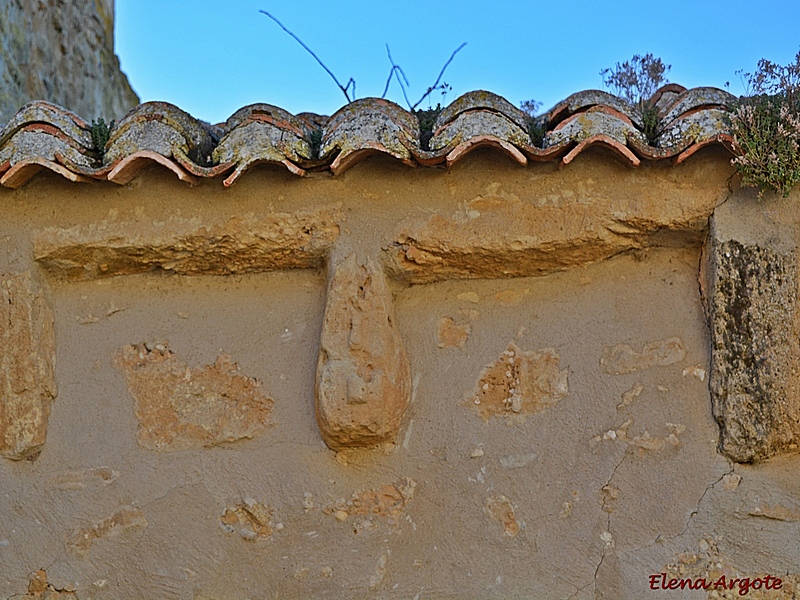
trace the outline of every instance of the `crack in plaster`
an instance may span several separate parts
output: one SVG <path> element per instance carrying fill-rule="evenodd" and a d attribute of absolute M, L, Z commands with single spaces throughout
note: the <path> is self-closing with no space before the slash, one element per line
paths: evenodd
<path fill-rule="evenodd" d="M 604 542 L 605 544 L 594 572 L 592 581 L 577 589 L 574 594 L 569 597 L 570 599 L 577 598 L 580 593 L 591 586 L 594 586 L 593 590 L 595 598 L 597 593 L 596 587 L 598 574 L 606 556 L 608 548 L 610 547 L 609 543 Z M 619 467 L 621 466 L 628 454 L 627 446 L 621 457 L 614 467 L 610 475 L 607 479 L 605 483 L 600 489 L 601 491 L 610 485 Z M 606 526 L 606 532 L 611 533 L 611 513 L 607 511 Z M 612 544 L 613 542 L 613 533 L 612 535 Z"/>
<path fill-rule="evenodd" d="M 722 481 L 726 476 L 735 473 L 735 466 L 731 460 L 724 456 L 729 465 L 729 470 L 722 474 L 719 478 L 707 485 L 697 502 L 694 510 L 691 511 L 684 527 L 680 533 L 668 537 L 664 537 L 659 534 L 654 541 L 641 546 L 636 546 L 624 552 L 622 556 L 634 554 L 652 547 L 658 543 L 667 542 L 671 542 L 685 535 L 689 529 L 692 519 L 699 514 L 701 505 L 709 491 Z"/>
<path fill-rule="evenodd" d="M 678 534 L 665 538 L 668 541 L 672 541 L 684 535 L 688 530 L 692 520 L 700 512 L 700 506 L 708 492 L 724 479 L 725 476 L 734 473 L 734 466 L 731 460 L 726 457 L 726 460 L 729 465 L 729 470 L 722 474 L 718 479 L 707 485 L 697 502 L 694 510 L 690 513 L 683 530 Z"/>

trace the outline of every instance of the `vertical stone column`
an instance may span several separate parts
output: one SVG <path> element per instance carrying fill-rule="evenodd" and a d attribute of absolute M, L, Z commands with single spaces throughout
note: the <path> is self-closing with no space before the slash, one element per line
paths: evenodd
<path fill-rule="evenodd" d="M 333 449 L 373 446 L 394 440 L 400 428 L 403 416 L 410 399 L 410 369 L 405 349 L 395 321 L 392 299 L 383 270 L 370 258 L 361 259 L 352 254 L 329 267 L 329 281 L 316 377 L 316 414 L 321 433 L 327 445 Z"/>
<path fill-rule="evenodd" d="M 0 456 L 10 459 L 36 458 L 45 442 L 50 406 L 57 393 L 54 377 L 55 347 L 52 311 L 40 293 L 35 289 L 29 274 L 2 274 L 0 278 Z"/>
<path fill-rule="evenodd" d="M 737 462 L 755 462 L 777 454 L 796 451 L 800 440 L 800 359 L 798 299 L 798 273 L 795 225 L 785 221 L 797 217 L 798 210 L 790 204 L 762 202 L 750 197 L 734 197 L 715 211 L 704 253 L 704 292 L 710 325 L 712 352 L 710 386 L 714 415 L 720 426 L 720 451 Z M 783 223 L 771 219 L 769 213 L 782 215 Z"/>

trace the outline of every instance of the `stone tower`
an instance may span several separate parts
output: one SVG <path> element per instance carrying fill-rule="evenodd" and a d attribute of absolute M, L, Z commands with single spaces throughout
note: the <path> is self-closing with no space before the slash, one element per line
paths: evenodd
<path fill-rule="evenodd" d="M 48 100 L 71 110 L 88 119 L 103 117 L 107 120 L 120 117 L 139 102 L 126 77 L 120 70 L 119 60 L 114 53 L 114 0 L 79 1 L 75 0 L 0 0 L 0 125 L 4 124 L 21 106 L 32 100 Z"/>

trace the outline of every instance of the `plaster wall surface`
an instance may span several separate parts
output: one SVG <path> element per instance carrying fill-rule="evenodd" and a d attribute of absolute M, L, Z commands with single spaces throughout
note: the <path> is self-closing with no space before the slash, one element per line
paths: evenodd
<path fill-rule="evenodd" d="M 257 168 L 231 190 L 210 179 L 190 188 L 156 165 L 127 185 L 71 184 L 46 173 L 19 190 L 0 190 L 0 273 L 27 273 L 54 313 L 56 398 L 50 409 L 44 446 L 25 460 L 0 460 L 0 597 L 125 598 L 706 598 L 710 591 L 651 591 L 650 576 L 664 572 L 670 577 L 782 577 L 781 592 L 750 591 L 750 598 L 796 598 L 800 571 L 800 490 L 796 456 L 782 456 L 754 465 L 738 465 L 718 452 L 719 433 L 709 393 L 710 337 L 698 279 L 709 216 L 732 198 L 729 161 L 723 150 L 709 147 L 677 167 L 645 164 L 634 171 L 602 152 L 587 151 L 566 170 L 547 163 L 523 168 L 490 151 L 476 151 L 451 170 L 411 170 L 389 159 L 369 158 L 336 179 L 322 172 L 299 179 L 275 167 Z M 410 400 L 395 440 L 378 448 L 328 448 L 315 419 L 315 390 L 328 283 L 340 257 L 351 255 L 383 265 L 397 329 L 410 366 Z M 318 263 L 278 269 L 229 257 L 230 265 L 245 265 L 227 275 L 209 258 L 208 272 L 184 272 L 180 256 L 142 273 L 135 250 L 113 263 L 115 240 L 134 240 L 140 249 L 175 226 L 205 233 L 210 254 L 225 244 L 226 223 L 262 223 L 299 214 L 333 214 L 336 228 Z M 170 406 L 154 404 L 153 427 L 185 445 L 152 447 L 141 438 L 147 404 L 137 398 L 120 355 L 130 345 L 178 373 Z M 519 263 L 542 276 L 487 271 L 485 250 L 515 226 L 514 213 L 534 223 L 523 245 L 551 236 L 578 249 L 564 265 L 551 260 L 557 243 Z M 251 431 L 212 369 L 222 354 L 238 365 L 236 374 L 271 400 L 266 426 Z M 409 232 L 444 232 L 439 248 L 462 248 L 457 270 L 416 262 L 431 278 L 398 269 L 397 244 L 415 261 Z M 76 269 L 41 251 L 42 232 L 61 240 L 92 268 Z M 610 232 L 609 251 L 595 252 L 593 208 L 628 226 Z M 187 437 L 183 424 L 211 415 L 220 422 L 220 438 Z M 571 230 L 547 220 L 551 210 L 586 220 Z M 232 402 L 229 421 L 211 409 Z"/>

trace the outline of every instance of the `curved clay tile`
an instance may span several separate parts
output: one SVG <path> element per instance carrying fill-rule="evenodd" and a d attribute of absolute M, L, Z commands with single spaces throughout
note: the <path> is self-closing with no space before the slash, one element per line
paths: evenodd
<path fill-rule="evenodd" d="M 181 164 L 194 170 L 194 166 L 199 167 L 214 167 L 211 163 L 211 155 L 220 133 L 216 127 L 203 123 L 175 106 L 165 102 L 148 102 L 131 110 L 112 131 L 105 150 L 104 165 L 113 171 L 121 160 L 142 152 L 150 152 L 158 154 L 167 159 L 173 158 Z"/>
<path fill-rule="evenodd" d="M 728 92 L 714 87 L 700 87 L 687 90 L 675 98 L 675 100 L 668 106 L 664 108 L 663 115 L 660 113 L 660 119 L 664 127 L 668 127 L 672 121 L 687 113 L 703 107 L 724 107 L 730 105 L 738 99 Z"/>
<path fill-rule="evenodd" d="M 281 164 L 297 175 L 304 175 L 304 171 L 294 163 L 313 159 L 311 146 L 307 138 L 309 134 L 306 122 L 297 118 L 284 110 L 268 104 L 254 104 L 241 109 L 229 118 L 225 125 L 226 133 L 212 153 L 213 163 L 235 166 L 235 170 L 223 183 L 229 187 L 245 172 L 252 166 L 259 163 Z"/>
<path fill-rule="evenodd" d="M 308 130 L 321 129 L 329 122 L 330 117 L 326 115 L 320 115 L 316 113 L 306 112 L 296 114 L 296 118 L 297 118 L 305 122 Z"/>
<path fill-rule="evenodd" d="M 673 155 L 682 152 L 694 143 L 699 143 L 711 140 L 721 134 L 730 134 L 729 128 L 727 124 L 727 111 L 719 108 L 706 108 L 692 112 L 685 116 L 673 120 L 665 130 L 661 133 L 656 142 L 658 148 L 669 151 Z"/>
<path fill-rule="evenodd" d="M 700 149 L 706 146 L 714 144 L 720 144 L 727 148 L 732 154 L 736 155 L 737 153 L 734 141 L 732 136 L 726 133 L 721 133 L 714 136 L 692 144 L 677 156 L 675 157 L 674 162 L 677 165 L 683 162 Z"/>
<path fill-rule="evenodd" d="M 595 136 L 601 135 L 614 140 L 621 145 L 627 145 L 629 139 L 637 139 L 643 144 L 647 144 L 645 137 L 638 129 L 615 114 L 600 110 L 577 113 L 573 115 L 560 123 L 555 130 L 548 132 L 544 139 L 543 146 L 547 148 L 570 142 L 575 142 L 579 143 Z"/>
<path fill-rule="evenodd" d="M 61 130 L 47 123 L 35 122 L 16 129 L 0 148 L 0 163 L 7 162 L 12 165 L 28 159 L 37 158 L 47 161 L 60 163 L 83 175 L 94 175 L 97 170 L 98 159 L 97 155 Z"/>
<path fill-rule="evenodd" d="M 668 83 L 658 89 L 651 97 L 648 101 L 648 105 L 656 108 L 659 114 L 663 114 L 664 109 L 668 109 L 668 106 L 672 105 L 677 97 L 688 89 L 681 85 L 673 83 Z"/>
<path fill-rule="evenodd" d="M 514 145 L 493 135 L 480 135 L 472 137 L 458 145 L 446 155 L 446 162 L 448 169 L 453 165 L 470 151 L 479 147 L 492 147 L 501 150 L 521 165 L 526 165 L 528 161 L 525 155 Z"/>
<path fill-rule="evenodd" d="M 635 108 L 624 100 L 612 94 L 599 90 L 586 90 L 571 95 L 547 112 L 546 116 L 549 126 L 553 127 L 573 114 L 584 111 L 594 106 L 603 105 L 614 109 L 627 116 L 629 120 L 639 128 L 643 127 L 641 116 Z"/>
<path fill-rule="evenodd" d="M 7 170 L 19 165 L 9 173 L 3 185 L 18 187 L 26 182 L 37 172 L 46 167 L 73 181 L 82 181 L 79 175 L 97 176 L 99 157 L 93 147 L 91 132 L 85 121 L 70 111 L 48 102 L 36 101 L 23 106 L 0 131 L 0 163 L 5 165 Z"/>
<path fill-rule="evenodd" d="M 33 123 L 44 123 L 56 128 L 88 150 L 94 148 L 89 125 L 76 114 L 57 105 L 44 101 L 34 101 L 22 107 L 8 122 L 0 131 L 0 148 L 17 131 Z"/>
<path fill-rule="evenodd" d="M 566 165 L 573 161 L 577 156 L 581 152 L 590 146 L 599 145 L 609 149 L 629 163 L 632 167 L 638 167 L 641 161 L 627 146 L 612 138 L 604 134 L 595 134 L 583 140 L 579 143 L 566 155 L 562 159 L 562 165 Z"/>
<path fill-rule="evenodd" d="M 429 145 L 431 154 L 447 156 L 448 167 L 472 149 L 487 145 L 500 149 L 522 164 L 526 164 L 527 160 L 517 147 L 530 145 L 530 137 L 527 131 L 503 114 L 489 109 L 472 109 L 457 115 L 455 119 L 443 125 L 431 139 Z"/>
<path fill-rule="evenodd" d="M 650 145 L 647 141 L 640 138 L 628 138 L 628 147 L 639 157 L 648 160 L 657 160 L 671 158 L 681 151 L 681 148 L 672 147 L 662 148 Z"/>
<path fill-rule="evenodd" d="M 329 158 L 339 151 L 331 165 L 331 170 L 335 175 L 342 172 L 368 155 L 379 153 L 385 153 L 398 159 L 410 166 L 415 166 L 411 152 L 419 147 L 419 126 L 416 117 L 396 104 L 382 99 L 366 98 L 352 102 L 335 113 L 329 120 L 324 129 L 320 151 L 320 158 Z"/>
<path fill-rule="evenodd" d="M 38 157 L 32 157 L 17 162 L 5 171 L 0 179 L 0 185 L 13 189 L 17 189 L 26 183 L 35 175 L 44 168 L 48 169 L 73 182 L 89 182 L 92 180 L 73 172 L 61 165 L 49 160 Z"/>
<path fill-rule="evenodd" d="M 488 91 L 478 90 L 463 94 L 442 110 L 435 120 L 433 128 L 434 135 L 440 131 L 443 126 L 455 120 L 460 114 L 470 111 L 480 109 L 497 112 L 503 115 L 516 124 L 523 130 L 527 130 L 530 117 L 523 111 L 513 105 L 503 97 Z"/>
<path fill-rule="evenodd" d="M 159 153 L 148 150 L 142 150 L 129 155 L 119 160 L 107 175 L 108 180 L 123 186 L 128 183 L 142 170 L 155 162 L 165 167 L 174 173 L 179 179 L 192 185 L 196 183 L 197 179 L 192 175 L 183 170 L 177 163 Z"/>

